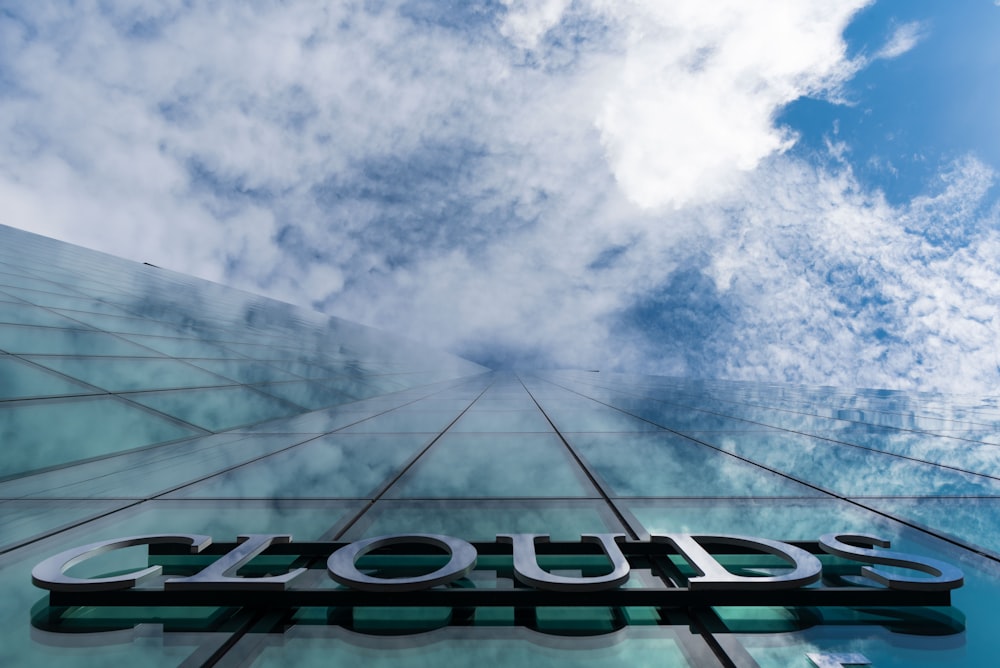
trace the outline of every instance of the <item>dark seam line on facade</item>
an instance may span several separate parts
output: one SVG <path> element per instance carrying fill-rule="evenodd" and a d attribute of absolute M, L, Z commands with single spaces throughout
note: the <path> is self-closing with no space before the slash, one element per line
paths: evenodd
<path fill-rule="evenodd" d="M 121 512 L 145 503 L 145 500 L 137 500 L 128 504 L 93 516 L 89 518 L 73 522 L 60 528 L 50 530 L 42 534 L 32 537 L 12 546 L 0 550 L 0 555 L 19 549 L 54 536 L 60 533 L 74 529 L 104 518 L 119 512 Z"/>
<path fill-rule="evenodd" d="M 699 608 L 688 608 L 687 612 L 691 625 L 705 642 L 713 654 L 724 668 L 741 668 L 732 660 L 711 631 L 700 617 L 705 611 Z"/>
<path fill-rule="evenodd" d="M 931 466 L 986 478 L 1000 480 L 1000 476 L 994 476 L 935 462 L 929 461 L 906 455 L 886 451 L 870 447 L 838 440 L 834 438 L 820 436 L 784 427 L 777 426 L 744 418 L 737 418 L 721 413 L 695 408 L 681 404 L 671 403 L 656 399 L 651 400 L 665 404 L 731 419 L 736 419 L 768 428 L 828 442 L 860 449 Z M 928 435 L 945 438 L 953 438 L 930 432 L 923 432 L 900 429 L 898 430 L 921 435 Z M 997 447 L 996 445 L 967 439 L 954 439 L 978 444 L 984 446 Z M 606 387 L 602 388 L 645 399 L 650 399 L 641 395 L 619 391 Z M 603 404 L 638 418 L 639 417 L 622 409 L 609 404 Z M 677 433 L 693 440 L 698 440 L 680 431 L 674 433 Z M 646 421 L 661 428 L 668 429 L 647 419 Z M 823 418 L 824 419 L 839 420 L 839 418 Z M 597 401 L 591 397 L 586 398 Z M 853 423 L 857 424 L 868 424 L 866 423 Z M 813 416 L 822 418 L 823 416 Z M 704 432 L 709 430 L 700 430 Z"/>
<path fill-rule="evenodd" d="M 42 403 L 56 399 L 67 399 L 112 397 L 119 399 L 144 412 L 161 418 L 165 418 L 172 423 L 199 431 L 204 435 L 222 432 L 214 432 L 167 413 L 162 412 L 158 410 L 134 401 L 122 395 L 145 392 L 155 392 L 202 389 L 200 388 L 179 388 L 175 390 L 153 390 L 118 392 L 108 391 L 97 387 L 99 391 L 85 394 L 65 395 L 53 395 L 0 400 L 0 403 L 13 402 L 22 402 L 26 404 L 32 402 Z M 32 364 L 30 360 L 25 359 L 16 354 L 9 354 L 14 358 L 26 363 Z M 48 372 L 52 370 L 40 365 L 35 365 Z M 82 382 L 70 376 L 65 377 L 78 382 Z M 232 385 L 220 387 L 234 387 Z M 158 358 L 162 359 L 172 359 L 170 358 Z"/>
<path fill-rule="evenodd" d="M 721 449 L 665 427 L 616 407 L 557 384 L 551 381 L 546 381 L 557 386 L 641 420 L 648 422 L 676 435 L 747 463 L 806 486 L 824 494 L 887 518 L 931 536 L 994 561 L 1000 562 L 1000 557 L 984 551 L 980 548 L 971 546 L 945 535 L 938 533 L 886 512 L 865 505 L 855 501 L 851 498 L 839 494 L 771 468 L 730 452 Z"/>
<path fill-rule="evenodd" d="M 869 427 L 873 426 L 892 430 L 920 435 L 930 435 L 1000 448 L 1000 444 L 992 443 L 934 432 L 886 425 L 878 425 L 866 422 L 828 416 L 783 408 L 778 408 L 713 398 L 714 401 L 721 401 L 739 406 L 748 406 L 767 410 L 811 417 Z M 617 393 L 680 408 L 765 426 L 772 426 L 765 423 L 714 411 L 662 399 L 655 398 L 618 389 L 614 386 L 601 385 L 593 383 L 585 383 L 581 381 L 575 381 L 580 384 L 611 391 Z M 977 423 L 971 423 L 986 429 L 993 429 L 992 425 Z M 788 431 L 795 431 L 790 429 L 779 427 L 772 427 Z M 595 400 L 587 395 L 580 395 Z M 890 415 L 896 414 L 886 413 Z"/>
<path fill-rule="evenodd" d="M 638 539 L 642 532 L 630 523 L 627 519 L 619 510 L 602 482 L 564 437 L 520 377 L 516 376 L 518 381 L 550 425 L 555 433 L 595 488 L 601 496 L 614 515 L 630 535 L 630 539 Z"/>
<path fill-rule="evenodd" d="M 366 505 L 337 532 L 334 539 L 338 540 L 352 527 L 372 508 L 374 504 L 382 498 L 402 476 L 406 474 L 427 451 L 482 397 L 496 382 L 495 376 L 480 393 L 441 431 L 402 468 L 396 476 L 383 486 L 379 493 L 370 499 Z"/>
<path fill-rule="evenodd" d="M 200 668 L 210 668 L 215 665 L 258 623 L 263 620 L 266 614 L 266 610 L 257 610 L 250 613 L 245 623 L 239 628 L 231 633 L 229 637 L 203 662 L 200 664 Z"/>
<path fill-rule="evenodd" d="M 278 454 L 313 441 L 336 431 L 319 434 L 305 440 L 253 459 L 212 473 L 203 477 L 166 490 L 158 494 L 140 499 L 121 507 L 94 516 L 88 519 L 77 521 L 63 527 L 31 538 L 21 542 L 14 546 L 0 550 L 0 555 L 4 554 L 8 552 L 45 539 L 56 535 L 63 532 L 72 530 L 122 511 L 129 510 L 149 501 L 162 500 L 185 502 L 195 502 L 209 499 L 195 499 L 191 498 L 187 499 L 162 499 L 161 497 L 175 492 L 188 486 L 196 484 L 213 477 L 247 465 L 273 455 Z M 18 497 L 13 499 L 5 499 L 8 500 L 36 500 L 40 501 L 51 500 L 51 497 Z M 443 388 L 439 391 L 414 400 L 400 406 L 405 406 L 446 390 L 448 388 Z M 360 422 L 394 410 L 393 408 L 371 416 L 359 421 Z M 74 463 L 60 468 L 67 468 L 76 464 Z M 339 428 L 344 429 L 358 422 Z M 158 447 L 164 444 L 158 444 L 150 447 Z M 222 443 L 211 447 L 217 447 L 226 443 Z M 227 500 L 239 501 L 239 499 L 229 499 Z M 97 478 L 92 478 L 88 480 L 93 480 Z M 356 521 L 357 517 L 353 519 Z"/>
<path fill-rule="evenodd" d="M 369 416 L 355 422 L 333 430 L 319 434 L 305 440 L 229 467 L 215 472 L 211 474 L 170 489 L 148 498 L 145 500 L 153 500 L 206 480 L 249 465 L 256 462 L 301 446 L 316 440 L 341 431 L 355 425 L 375 418 L 426 398 L 425 396 Z"/>
<path fill-rule="evenodd" d="M 687 612 L 692 625 L 705 639 L 709 647 L 725 668 L 759 668 L 759 665 L 745 649 L 741 643 L 735 643 L 733 648 L 740 656 L 740 661 L 736 660 L 731 650 L 727 649 L 711 629 L 710 621 L 716 621 L 719 625 L 723 625 L 717 614 L 710 608 L 689 608 Z"/>
<path fill-rule="evenodd" d="M 188 440 L 195 440 L 215 436 L 216 434 L 207 433 L 184 436 L 173 440 L 140 446 L 122 451 L 76 460 L 62 464 L 11 474 L 0 478 L 0 485 L 16 480 L 24 479 L 32 476 L 45 474 L 77 466 L 124 456 L 128 456 L 137 453 L 158 448 L 176 445 Z"/>

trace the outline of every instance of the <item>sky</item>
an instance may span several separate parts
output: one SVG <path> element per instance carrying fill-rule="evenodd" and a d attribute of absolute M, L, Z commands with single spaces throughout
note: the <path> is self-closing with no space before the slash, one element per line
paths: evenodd
<path fill-rule="evenodd" d="M 1000 0 L 713 0 L 370 0 L 364 1 L 0 0 L 0 223 L 201 277 L 388 330 L 494 367 L 584 368 L 664 375 L 985 394 L 1000 391 L 1000 77 Z"/>

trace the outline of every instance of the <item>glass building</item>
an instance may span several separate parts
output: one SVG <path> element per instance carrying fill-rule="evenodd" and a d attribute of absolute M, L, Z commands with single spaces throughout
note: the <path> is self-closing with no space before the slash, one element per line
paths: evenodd
<path fill-rule="evenodd" d="M 994 400 L 896 392 L 675 379 L 573 371 L 497 372 L 362 326 L 174 273 L 0 226 L 0 665 L 269 665 L 840 666 L 995 666 L 1000 627 L 994 596 L 1000 596 L 1000 409 Z M 329 577 L 327 553 L 373 536 L 439 534 L 470 542 L 479 550 L 475 568 L 444 584 L 402 595 L 336 599 L 351 588 Z M 790 590 L 709 593 L 677 603 L 703 569 L 652 536 L 679 534 L 749 536 L 790 543 L 814 554 L 823 567 L 818 581 Z M 817 549 L 818 537 L 831 533 L 877 535 L 897 551 L 961 568 L 965 585 L 950 592 L 902 592 L 864 575 L 861 562 Z M 163 572 L 131 588 L 63 595 L 33 585 L 32 569 L 66 550 L 120 536 L 207 534 L 216 546 L 201 554 L 146 543 L 108 551 L 66 568 L 70 579 L 120 578 L 155 563 Z M 621 534 L 631 570 L 626 582 L 596 591 L 547 591 L 516 576 L 512 549 L 498 534 L 547 534 L 553 543 L 536 545 L 544 573 L 565 578 L 599 578 L 613 567 L 598 546 L 580 542 L 583 534 Z M 289 535 L 225 577 L 265 581 L 303 568 L 278 594 L 249 592 L 239 603 L 227 588 L 168 596 L 165 581 L 197 574 L 251 534 Z M 373 578 L 425 577 L 450 559 L 439 549 L 405 542 L 358 558 L 357 567 Z M 743 580 L 787 574 L 788 560 L 759 550 L 715 547 L 712 557 Z M 880 570 L 899 577 L 929 578 L 910 565 Z M 475 596 L 460 606 L 438 595 Z"/>

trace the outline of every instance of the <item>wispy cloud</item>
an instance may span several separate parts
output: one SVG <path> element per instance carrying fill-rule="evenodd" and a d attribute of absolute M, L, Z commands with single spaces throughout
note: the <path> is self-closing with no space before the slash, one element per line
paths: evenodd
<path fill-rule="evenodd" d="M 377 3 L 270 3 L 222 7 L 181 2 L 117 5 L 102 13 L 85 4 L 26 3 L 0 19 L 0 195 L 9 224 L 318 308 L 484 359 L 638 371 L 847 384 L 986 387 L 996 378 L 995 329 L 996 212 L 986 205 L 993 172 L 973 159 L 958 161 L 938 190 L 903 206 L 892 206 L 856 180 L 841 151 L 820 167 L 785 153 L 796 137 L 773 120 L 784 104 L 800 96 L 834 94 L 861 66 L 847 57 L 841 34 L 863 0 L 809 3 L 579 2 L 432 3 L 401 1 Z"/>
<path fill-rule="evenodd" d="M 914 21 L 897 26 L 888 41 L 875 55 L 875 59 L 891 59 L 896 58 L 912 50 L 926 35 L 927 30 L 925 25 L 918 21 Z"/>

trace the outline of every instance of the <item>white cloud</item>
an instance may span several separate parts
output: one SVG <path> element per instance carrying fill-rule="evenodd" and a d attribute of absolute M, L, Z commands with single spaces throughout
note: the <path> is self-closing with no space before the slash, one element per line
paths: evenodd
<path fill-rule="evenodd" d="M 507 10 L 500 27 L 500 33 L 509 39 L 519 47 L 531 49 L 536 47 L 541 39 L 548 31 L 559 23 L 570 4 L 570 0 L 500 0 Z"/>
<path fill-rule="evenodd" d="M 743 174 L 755 168 L 763 158 L 788 148 L 794 139 L 786 130 L 774 127 L 773 118 L 783 105 L 801 96 L 833 89 L 851 75 L 857 66 L 846 59 L 841 33 L 854 12 L 866 3 L 862 0 L 836 3 L 786 2 L 748 3 L 737 0 L 706 5 L 696 0 L 680 2 L 635 2 L 624 3 L 632 10 L 621 20 L 628 35 L 625 57 L 613 84 L 609 85 L 597 123 L 615 176 L 627 196 L 643 208 L 674 207 L 710 200 L 734 188 Z M 608 5 L 608 12 L 620 12 L 621 2 Z"/>
<path fill-rule="evenodd" d="M 563 366 L 856 385 L 985 388 L 996 380 L 997 213 L 980 211 L 994 174 L 975 160 L 960 162 L 935 193 L 896 208 L 862 187 L 842 162 L 848 154 L 841 144 L 831 147 L 836 168 L 820 169 L 781 153 L 794 138 L 773 123 L 780 106 L 801 95 L 834 95 L 860 64 L 846 59 L 840 33 L 861 2 L 714 3 L 595 2 L 513 2 L 499 15 L 471 2 L 433 16 L 437 4 L 254 3 L 236 8 L 142 2 L 104 16 L 85 4 L 25 3 L 23 21 L 0 20 L 0 74 L 12 84 L 0 110 L 0 195 L 8 224 L 307 305 L 454 350 L 498 350 Z"/>
<path fill-rule="evenodd" d="M 889 40 L 875 55 L 875 59 L 892 59 L 901 56 L 914 48 L 926 35 L 925 26 L 920 22 L 914 21 L 897 26 Z"/>

